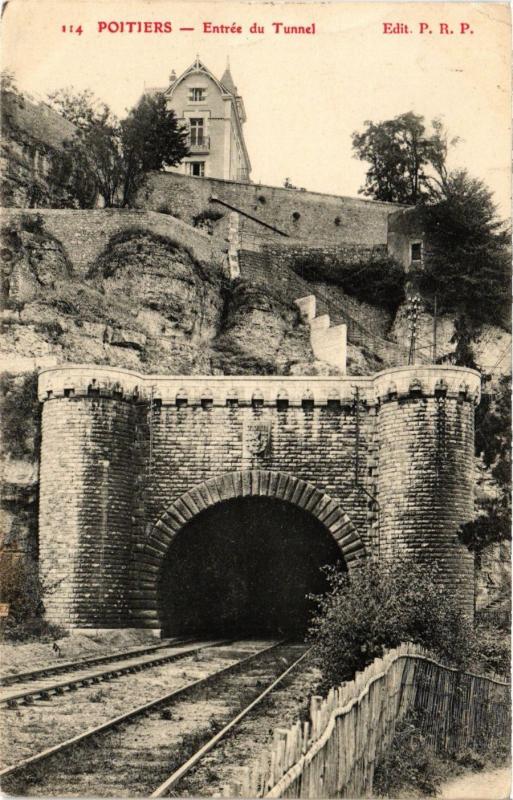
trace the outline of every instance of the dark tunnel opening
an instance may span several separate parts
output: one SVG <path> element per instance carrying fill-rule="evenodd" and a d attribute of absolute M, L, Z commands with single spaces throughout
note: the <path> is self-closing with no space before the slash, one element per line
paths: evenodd
<path fill-rule="evenodd" d="M 159 610 L 163 636 L 181 634 L 249 637 L 254 636 L 302 636 L 306 631 L 311 613 L 315 605 L 308 595 L 324 593 L 328 589 L 326 577 L 322 567 L 339 563 L 344 567 L 342 553 L 328 530 L 312 515 L 300 508 L 280 500 L 266 497 L 246 497 L 225 501 L 199 514 L 182 529 L 173 541 L 166 555 L 159 581 Z"/>

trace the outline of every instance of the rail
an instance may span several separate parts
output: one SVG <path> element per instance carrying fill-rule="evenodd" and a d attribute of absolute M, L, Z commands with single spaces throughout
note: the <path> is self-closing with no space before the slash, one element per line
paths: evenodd
<path fill-rule="evenodd" d="M 180 782 L 202 759 L 208 753 L 229 733 L 233 731 L 240 722 L 249 714 L 310 655 L 311 649 L 311 647 L 297 659 L 269 685 L 266 688 L 263 692 L 239 713 L 226 725 L 197 751 L 152 793 L 150 797 L 160 797 L 164 796 Z"/>
<path fill-rule="evenodd" d="M 50 663 L 32 670 L 16 673 L 0 675 L 0 686 L 9 686 L 13 684 L 29 681 L 74 670 L 85 669 L 91 666 L 149 654 L 158 650 L 189 643 L 190 639 L 174 637 L 157 644 L 141 647 L 130 648 L 126 650 L 88 657 L 74 661 L 59 661 Z"/>
<path fill-rule="evenodd" d="M 187 143 L 189 150 L 189 154 L 198 153 L 208 153 L 210 150 L 210 137 L 206 136 L 190 136 Z"/>
<path fill-rule="evenodd" d="M 115 679 L 123 675 L 151 668 L 175 661 L 196 653 L 206 648 L 220 646 L 228 643 L 228 640 L 216 640 L 186 645 L 167 645 L 172 652 L 162 655 L 134 658 L 127 655 L 124 663 L 118 664 L 118 657 L 112 660 L 115 665 L 103 670 L 87 671 L 81 675 L 81 670 L 87 670 L 87 666 L 78 666 L 78 676 L 74 669 L 71 676 L 62 681 L 50 683 L 43 682 L 22 691 L 4 695 L 0 695 L 0 705 L 6 705 L 12 709 L 20 703 L 30 704 L 37 698 L 48 700 L 53 695 L 61 695 L 66 689 L 71 690 L 108 680 Z"/>
<path fill-rule="evenodd" d="M 124 713 L 108 720 L 101 724 L 88 729 L 64 741 L 49 747 L 18 762 L 0 770 L 0 779 L 4 779 L 9 776 L 16 775 L 34 766 L 97 736 L 134 720 L 161 707 L 182 699 L 199 688 L 208 686 L 218 681 L 220 677 L 229 675 L 246 666 L 259 658 L 284 644 L 282 640 L 265 647 L 257 652 L 238 660 L 231 665 L 164 694 Z"/>

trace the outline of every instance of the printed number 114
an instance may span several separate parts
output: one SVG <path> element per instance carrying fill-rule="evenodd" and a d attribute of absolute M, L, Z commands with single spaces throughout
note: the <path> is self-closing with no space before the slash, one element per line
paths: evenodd
<path fill-rule="evenodd" d="M 73 25 L 62 25 L 60 30 L 64 33 L 74 33 L 80 35 L 82 34 L 83 30 L 82 25 L 75 26 Z"/>

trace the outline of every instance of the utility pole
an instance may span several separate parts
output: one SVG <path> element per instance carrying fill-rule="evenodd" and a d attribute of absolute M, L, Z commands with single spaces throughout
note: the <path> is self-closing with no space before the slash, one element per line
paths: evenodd
<path fill-rule="evenodd" d="M 360 437 L 360 391 L 358 386 L 354 386 L 353 405 L 353 409 L 355 416 L 355 467 L 354 482 L 355 486 L 359 486 L 359 459 Z"/>
<path fill-rule="evenodd" d="M 154 402 L 155 390 L 156 386 L 152 385 L 150 391 L 149 416 L 149 454 L 148 473 L 150 477 L 152 470 L 153 452 L 153 418 Z"/>
<path fill-rule="evenodd" d="M 436 364 L 437 362 L 437 327 L 438 313 L 437 298 L 437 294 L 435 291 L 434 302 L 433 330 L 433 363 Z"/>
<path fill-rule="evenodd" d="M 408 301 L 408 306 L 407 317 L 409 321 L 410 335 L 410 342 L 408 362 L 409 366 L 415 364 L 415 357 L 416 341 L 418 316 L 420 305 L 420 297 L 417 295 L 412 295 Z"/>

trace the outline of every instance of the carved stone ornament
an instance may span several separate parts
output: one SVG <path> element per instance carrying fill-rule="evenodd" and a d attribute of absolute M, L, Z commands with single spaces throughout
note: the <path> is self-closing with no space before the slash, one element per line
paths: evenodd
<path fill-rule="evenodd" d="M 270 440 L 270 422 L 253 422 L 248 425 L 246 432 L 246 445 L 249 453 L 253 455 L 260 455 L 264 454 L 268 447 Z"/>

